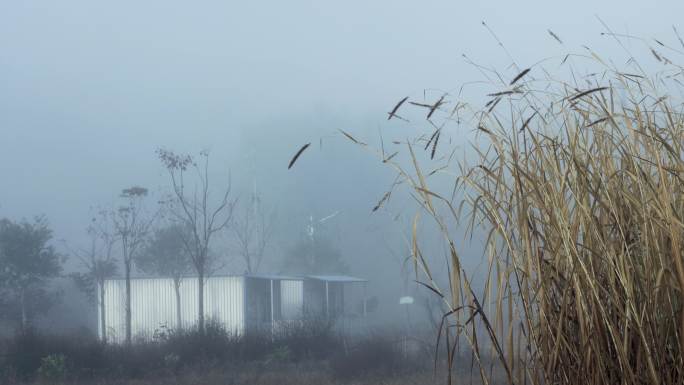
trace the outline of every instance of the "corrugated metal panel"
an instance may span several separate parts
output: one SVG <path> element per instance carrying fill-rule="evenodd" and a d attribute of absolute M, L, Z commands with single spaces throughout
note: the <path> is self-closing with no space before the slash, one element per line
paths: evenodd
<path fill-rule="evenodd" d="M 125 341 L 125 281 L 116 280 L 105 281 L 105 313 L 106 333 L 108 341 L 116 343 Z"/>
<path fill-rule="evenodd" d="M 99 339 L 103 339 L 102 324 L 101 319 L 102 313 L 101 290 L 102 290 L 99 284 L 97 286 L 97 293 L 96 291 L 97 299 L 97 332 Z"/>
<path fill-rule="evenodd" d="M 134 279 L 131 283 L 132 335 L 137 338 L 149 339 L 153 336 L 155 332 L 168 328 L 175 328 L 175 308 L 173 279 Z"/>
<path fill-rule="evenodd" d="M 280 283 L 281 320 L 300 320 L 303 316 L 303 281 L 299 280 L 282 280 Z"/>
<path fill-rule="evenodd" d="M 326 316 L 334 319 L 351 312 L 357 301 L 348 297 L 345 288 L 349 282 L 348 277 L 325 277 L 326 280 L 309 278 L 305 280 L 297 279 L 265 279 L 261 277 L 221 276 L 208 278 L 204 288 L 206 319 L 213 319 L 223 323 L 227 330 L 236 334 L 243 334 L 247 327 L 254 329 L 272 328 L 272 319 L 284 322 Z M 150 338 L 163 327 L 176 328 L 176 298 L 172 279 L 154 278 L 139 278 L 131 280 L 132 298 L 132 333 L 135 338 Z M 113 343 L 125 341 L 125 282 L 122 278 L 105 281 L 105 316 L 107 339 Z M 181 285 L 181 327 L 191 327 L 197 323 L 197 278 L 185 278 Z M 360 306 L 357 317 L 363 315 L 363 301 Z"/>
<path fill-rule="evenodd" d="M 244 330 L 244 315 L 243 302 L 242 298 L 244 294 L 244 281 L 242 277 L 219 277 L 215 278 L 211 278 L 206 281 L 204 293 L 205 297 L 205 317 L 223 323 L 226 329 L 232 333 L 237 334 L 242 334 Z"/>
<path fill-rule="evenodd" d="M 155 332 L 165 327 L 176 328 L 176 299 L 173 280 L 162 278 L 131 279 L 132 335 L 136 338 L 152 338 Z M 243 277 L 215 277 L 206 280 L 204 290 L 205 318 L 219 321 L 232 333 L 240 334 L 244 332 Z M 105 312 L 108 341 L 119 343 L 125 341 L 125 280 L 108 280 L 105 284 Z M 187 278 L 182 281 L 180 288 L 182 327 L 196 325 L 198 304 L 197 291 L 198 283 L 196 278 Z"/>
<path fill-rule="evenodd" d="M 196 324 L 198 311 L 197 293 L 198 283 L 196 278 L 187 278 L 182 281 L 180 288 L 181 296 L 181 315 L 182 327 L 186 328 L 191 327 Z"/>

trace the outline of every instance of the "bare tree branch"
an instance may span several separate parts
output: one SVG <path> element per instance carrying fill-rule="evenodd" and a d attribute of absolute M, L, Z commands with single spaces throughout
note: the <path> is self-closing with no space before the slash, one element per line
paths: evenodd
<path fill-rule="evenodd" d="M 190 236 L 183 236 L 183 242 L 198 276 L 198 324 L 200 331 L 204 332 L 204 281 L 207 275 L 211 273 L 212 261 L 209 252 L 209 247 L 214 235 L 229 226 L 232 220 L 236 200 L 229 200 L 231 189 L 230 177 L 219 202 L 214 209 L 210 208 L 210 193 L 209 154 L 206 150 L 199 153 L 199 157 L 204 160 L 199 165 L 191 155 L 181 155 L 165 149 L 157 149 L 157 155 L 168 172 L 174 196 L 171 202 L 171 210 L 174 214 L 189 230 Z M 185 190 L 185 174 L 191 166 L 194 171 L 197 181 L 193 195 L 187 194 Z"/>

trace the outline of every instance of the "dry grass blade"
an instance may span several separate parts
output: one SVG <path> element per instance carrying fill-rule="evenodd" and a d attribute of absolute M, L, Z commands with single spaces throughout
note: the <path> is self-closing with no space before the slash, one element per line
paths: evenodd
<path fill-rule="evenodd" d="M 444 102 L 445 95 L 442 95 L 437 101 L 434 105 L 432 105 L 429 112 L 427 116 L 427 119 L 430 119 L 434 113 Z"/>
<path fill-rule="evenodd" d="M 424 150 L 427 150 L 430 146 L 430 145 L 438 134 L 440 130 L 438 127 L 433 133 L 429 139 L 426 143 Z"/>
<path fill-rule="evenodd" d="M 558 43 L 563 44 L 562 40 L 552 31 L 549 28 L 548 32 Z"/>
<path fill-rule="evenodd" d="M 434 139 L 432 148 L 431 153 L 431 159 L 435 159 L 434 158 L 439 140 L 441 133 L 441 129 L 438 129 L 436 133 L 436 137 Z"/>
<path fill-rule="evenodd" d="M 396 113 L 398 110 L 409 98 L 407 95 L 406 97 L 400 100 L 388 114 L 389 115 L 387 119 L 388 120 L 389 120 L 396 116 L 396 117 L 400 118 Z"/>
<path fill-rule="evenodd" d="M 498 97 L 487 103 L 488 108 L 487 113 L 491 113 L 492 111 L 502 99 L 501 97 Z"/>
<path fill-rule="evenodd" d="M 663 62 L 663 60 L 659 54 L 653 49 L 651 47 L 651 52 L 656 59 L 657 61 L 662 62 Z"/>
<path fill-rule="evenodd" d="M 588 125 L 585 127 L 590 127 L 600 123 L 604 122 L 609 119 L 611 118 L 609 117 L 604 117 L 599 119 L 598 119 L 592 122 Z"/>
<path fill-rule="evenodd" d="M 421 107 L 429 109 L 426 119 L 430 119 L 434 113 L 441 106 L 446 102 L 444 100 L 446 95 L 442 95 L 434 104 L 430 104 L 414 102 L 409 102 L 410 104 Z"/>
<path fill-rule="evenodd" d="M 312 143 L 307 143 L 301 147 L 293 157 L 289 163 L 288 168 L 290 170 L 301 155 L 311 144 Z"/>
<path fill-rule="evenodd" d="M 431 285 L 425 283 L 417 280 L 414 280 L 414 282 L 426 288 L 435 294 L 442 298 L 444 298 L 444 295 Z"/>
<path fill-rule="evenodd" d="M 678 31 L 674 25 L 673 28 L 672 26 L 674 32 L 677 37 L 678 40 L 683 48 L 684 48 L 684 41 L 681 37 Z"/>
<path fill-rule="evenodd" d="M 598 87 L 583 91 L 569 97 L 568 98 L 569 101 L 573 101 L 593 93 L 603 91 L 608 89 L 608 87 Z"/>
<path fill-rule="evenodd" d="M 359 141 L 352 136 L 346 132 L 340 129 L 338 129 L 343 135 L 356 144 L 366 146 L 367 144 L 363 142 Z"/>
<path fill-rule="evenodd" d="M 384 203 L 388 200 L 391 194 L 391 191 L 387 191 L 375 206 L 373 207 L 372 212 L 375 212 L 381 208 Z"/>
<path fill-rule="evenodd" d="M 628 73 L 617 73 L 621 76 L 624 76 L 628 78 L 633 78 L 644 79 L 645 77 L 641 75 Z"/>
<path fill-rule="evenodd" d="M 432 106 L 433 105 L 423 103 L 415 102 L 409 102 L 409 104 L 421 107 L 427 108 L 431 108 Z"/>
<path fill-rule="evenodd" d="M 509 85 L 513 85 L 514 84 L 530 72 L 531 68 L 527 68 L 521 72 L 516 76 L 514 78 L 510 83 Z"/>
<path fill-rule="evenodd" d="M 398 151 L 395 151 L 395 152 L 391 154 L 385 158 L 383 159 L 383 163 L 386 163 L 392 160 L 398 153 Z"/>
<path fill-rule="evenodd" d="M 503 91 L 495 93 L 487 94 L 487 96 L 493 97 L 509 95 L 514 94 L 521 94 L 522 92 L 522 91 L 515 89 L 517 90 L 511 90 Z"/>
<path fill-rule="evenodd" d="M 521 132 L 525 130 L 528 126 L 531 121 L 537 114 L 536 110 L 531 116 L 526 119 L 524 123 L 521 127 L 520 130 Z"/>

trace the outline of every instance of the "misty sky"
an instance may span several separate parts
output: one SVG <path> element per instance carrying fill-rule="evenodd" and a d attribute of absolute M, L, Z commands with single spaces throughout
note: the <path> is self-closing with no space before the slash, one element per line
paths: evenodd
<path fill-rule="evenodd" d="M 159 192 L 167 182 L 153 151 L 159 146 L 183 152 L 211 151 L 215 181 L 225 180 L 230 169 L 236 196 L 246 196 L 256 183 L 268 205 L 278 208 L 281 242 L 296 236 L 309 214 L 320 217 L 341 209 L 341 214 L 331 226 L 337 242 L 348 245 L 344 253 L 379 253 L 386 248 L 377 241 L 379 223 L 369 212 L 393 179 L 391 174 L 372 157 L 332 134 L 339 127 L 367 139 L 395 126 L 386 122 L 386 112 L 403 96 L 419 97 L 424 89 L 453 90 L 465 82 L 482 78 L 476 69 L 464 62 L 463 55 L 506 71 L 511 60 L 481 23 L 484 19 L 520 66 L 527 66 L 549 56 L 560 56 L 585 44 L 601 52 L 620 52 L 613 41 L 599 34 L 604 30 L 596 14 L 617 32 L 674 41 L 672 26 L 680 22 L 684 11 L 683 1 L 537 1 L 533 2 L 451 1 L 169 1 L 0 1 L 0 217 L 19 219 L 45 213 L 54 228 L 56 237 L 75 243 L 81 242 L 91 207 L 113 205 L 120 189 L 138 184 Z M 287 162 L 301 144 L 314 142 L 293 170 L 286 170 Z M 563 48 L 546 31 L 551 28 L 566 43 Z"/>

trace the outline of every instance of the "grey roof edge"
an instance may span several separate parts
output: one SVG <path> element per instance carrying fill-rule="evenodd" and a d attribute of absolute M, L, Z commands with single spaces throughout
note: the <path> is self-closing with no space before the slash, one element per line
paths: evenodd
<path fill-rule="evenodd" d="M 301 280 L 305 279 L 305 277 L 297 276 L 293 276 L 273 274 L 263 274 L 256 273 L 252 274 L 246 274 L 242 275 L 243 277 L 248 278 L 258 279 L 277 280 Z"/>
<path fill-rule="evenodd" d="M 306 278 L 323 281 L 330 282 L 368 282 L 368 280 L 366 279 L 355 277 L 343 275 L 307 275 Z"/>
<path fill-rule="evenodd" d="M 302 280 L 306 278 L 302 276 L 293 276 L 270 274 L 213 274 L 215 275 L 206 276 L 205 279 L 220 278 L 249 278 L 258 279 L 281 280 Z M 137 275 L 131 277 L 131 280 L 154 279 L 173 279 L 173 277 L 148 275 Z M 188 275 L 181 277 L 182 280 L 191 279 L 197 279 L 198 275 Z M 105 279 L 108 280 L 125 280 L 125 277 L 120 276 L 116 276 Z"/>
<path fill-rule="evenodd" d="M 287 280 L 302 281 L 308 279 L 331 282 L 368 282 L 367 279 L 343 275 L 308 275 L 302 276 L 270 274 L 219 274 L 206 277 L 204 279 L 219 278 L 247 278 L 273 280 Z M 172 277 L 148 276 L 135 276 L 130 278 L 131 280 L 154 279 L 172 279 Z M 124 280 L 124 277 L 113 277 L 105 279 L 108 281 Z M 196 279 L 197 275 L 189 275 L 188 276 L 184 276 L 180 279 Z"/>

